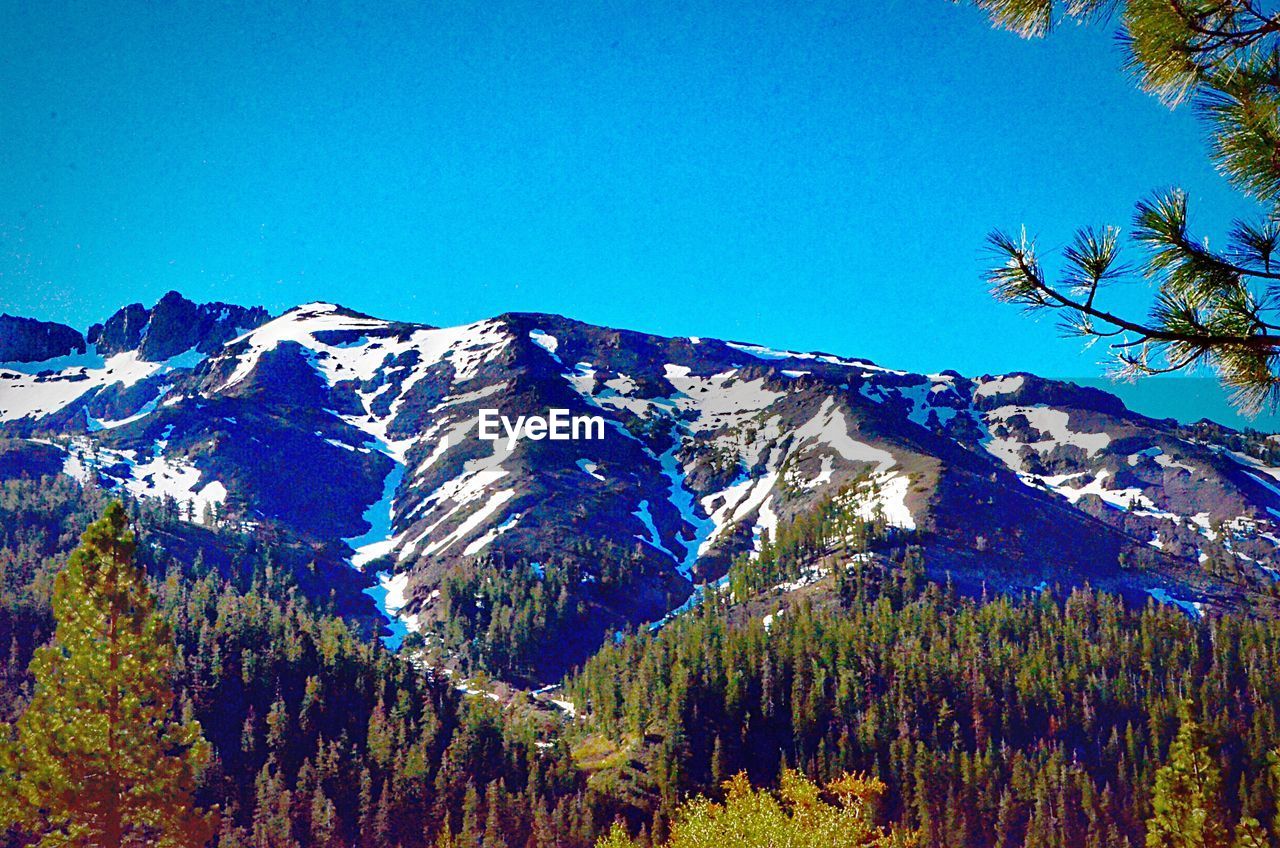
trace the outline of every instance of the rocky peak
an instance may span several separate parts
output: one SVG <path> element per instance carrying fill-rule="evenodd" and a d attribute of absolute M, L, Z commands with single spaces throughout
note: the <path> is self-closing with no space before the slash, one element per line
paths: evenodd
<path fill-rule="evenodd" d="M 58 357 L 85 352 L 85 340 L 78 331 L 66 325 L 3 314 L 0 318 L 0 362 L 38 362 Z"/>
<path fill-rule="evenodd" d="M 201 353 L 211 353 L 243 331 L 255 328 L 268 321 L 271 316 L 261 307 L 248 308 L 219 302 L 196 304 L 175 291 L 169 291 L 151 310 L 136 302 L 119 310 L 104 323 L 90 328 L 88 338 L 104 356 L 130 350 L 138 350 L 141 359 L 154 362 L 163 361 L 193 349 Z"/>

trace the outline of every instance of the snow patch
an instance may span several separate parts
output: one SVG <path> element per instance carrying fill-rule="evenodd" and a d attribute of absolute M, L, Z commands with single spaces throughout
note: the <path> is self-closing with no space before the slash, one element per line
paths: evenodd
<path fill-rule="evenodd" d="M 548 334 L 544 331 L 540 329 L 536 329 L 529 332 L 529 338 L 537 345 L 548 353 L 559 362 L 560 360 L 557 354 L 559 343 L 557 338 Z"/>
<path fill-rule="evenodd" d="M 500 524 L 488 530 L 485 534 L 469 543 L 464 550 L 464 556 L 473 556 L 478 553 L 498 537 L 516 525 L 522 516 L 522 513 L 515 513 Z"/>
<path fill-rule="evenodd" d="M 420 623 L 417 615 L 404 616 L 400 615 L 407 603 L 406 593 L 408 582 L 408 575 L 404 573 L 393 575 L 383 571 L 376 574 L 377 584 L 367 589 L 363 593 L 370 596 L 386 620 L 386 625 L 391 632 L 389 636 L 383 636 L 382 640 L 387 649 L 395 651 L 399 649 L 410 632 L 415 632 L 420 629 Z"/>
<path fill-rule="evenodd" d="M 1023 376 L 1019 375 L 998 377 L 989 381 L 980 383 L 975 389 L 974 394 L 975 398 L 1014 393 L 1022 389 L 1025 381 Z"/>
<path fill-rule="evenodd" d="M 594 462 L 584 458 L 576 461 L 577 467 L 585 473 L 595 479 L 604 483 L 605 479 L 598 471 L 598 465 Z"/>
<path fill-rule="evenodd" d="M 1192 619 L 1199 619 L 1203 617 L 1203 604 L 1199 602 L 1193 602 L 1174 597 L 1162 588 L 1150 588 L 1145 591 L 1158 602 L 1167 605 L 1173 605 L 1178 607 L 1188 614 Z"/>

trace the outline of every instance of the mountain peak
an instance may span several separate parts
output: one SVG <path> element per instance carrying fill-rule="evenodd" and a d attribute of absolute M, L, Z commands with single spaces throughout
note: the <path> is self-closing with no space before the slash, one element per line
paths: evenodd
<path fill-rule="evenodd" d="M 85 339 L 76 329 L 59 323 L 39 321 L 35 319 L 0 314 L 0 362 L 39 362 L 65 356 L 84 353 L 86 349 Z"/>
<path fill-rule="evenodd" d="M 96 345 L 99 353 L 106 356 L 135 349 L 143 361 L 160 362 L 191 350 L 204 354 L 210 353 L 241 333 L 258 326 L 270 319 L 270 315 L 260 307 L 247 307 L 219 302 L 197 304 L 176 291 L 169 291 L 149 309 L 138 302 L 121 308 L 103 323 L 92 325 L 87 334 L 88 342 Z"/>
<path fill-rule="evenodd" d="M 954 371 L 919 375 L 836 354 L 779 350 L 748 342 L 653 335 L 523 311 L 446 329 L 380 319 L 325 301 L 302 304 L 273 319 L 262 309 L 194 302 L 171 292 L 153 306 L 129 305 L 90 332 L 98 354 L 82 363 L 0 369 L 0 436 L 41 439 L 37 469 L 47 467 L 50 441 L 63 453 L 67 474 L 139 497 L 167 497 L 247 526 L 266 526 L 313 549 L 332 566 L 350 564 L 390 587 L 383 609 L 395 629 L 430 630 L 444 613 L 438 592 L 447 576 L 495 567 L 574 574 L 565 607 L 587 611 L 552 636 L 565 640 L 538 669 L 555 676 L 610 628 L 658 620 L 690 598 L 696 584 L 722 580 L 732 561 L 755 557 L 792 522 L 834 505 L 898 545 L 919 544 L 933 573 L 950 571 L 961 588 L 1029 589 L 1041 582 L 1089 582 L 1139 596 L 1154 588 L 1171 597 L 1237 604 L 1245 587 L 1280 573 L 1280 446 L 1224 430 L 1198 432 L 1134 414 L 1108 393 L 1022 373 L 969 379 Z M 1219 580 L 1201 565 L 1201 555 L 1227 561 L 1249 579 Z M 580 436 L 551 437 L 548 420 L 578 420 Z M 480 422 L 499 414 L 508 424 L 500 439 L 483 435 Z"/>

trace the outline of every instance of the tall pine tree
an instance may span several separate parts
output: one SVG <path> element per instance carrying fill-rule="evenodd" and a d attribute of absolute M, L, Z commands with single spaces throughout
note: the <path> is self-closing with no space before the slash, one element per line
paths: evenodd
<path fill-rule="evenodd" d="M 1170 747 L 1167 763 L 1157 771 L 1152 802 L 1153 813 L 1147 823 L 1146 848 L 1228 848 L 1229 838 L 1222 801 L 1222 783 L 1219 769 L 1201 738 L 1201 731 L 1184 704 L 1179 731 Z"/>
<path fill-rule="evenodd" d="M 52 605 L 57 624 L 53 644 L 38 651 L 29 666 L 34 682 L 33 698 L 14 728 L 0 727 L 0 823 L 44 846 L 176 846 L 187 848 L 204 845 L 213 833 L 212 815 L 199 812 L 192 801 L 196 774 L 210 756 L 198 722 L 177 720 L 170 678 L 175 653 L 170 628 L 159 618 L 142 570 L 134 562 L 135 544 L 122 503 L 111 503 L 100 520 L 90 525 L 56 581 Z"/>

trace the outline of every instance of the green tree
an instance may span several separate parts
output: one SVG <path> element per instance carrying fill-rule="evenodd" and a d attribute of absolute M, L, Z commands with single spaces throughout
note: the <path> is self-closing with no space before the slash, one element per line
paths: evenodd
<path fill-rule="evenodd" d="M 872 810 L 885 785 L 875 779 L 850 774 L 823 789 L 796 771 L 784 771 L 778 794 L 752 788 L 743 773 L 725 782 L 726 799 L 722 805 L 700 797 L 682 806 L 666 848 L 722 848 L 729 845 L 745 848 L 773 848 L 781 845 L 818 848 L 886 848 L 915 845 L 915 835 L 904 831 L 886 832 L 874 824 Z M 636 848 L 621 825 L 617 825 L 597 843 L 597 848 Z"/>
<path fill-rule="evenodd" d="M 1211 158 L 1235 189 L 1259 207 L 1253 219 L 1232 221 L 1223 247 L 1213 250 L 1190 230 L 1187 195 L 1176 188 L 1142 201 L 1136 207 L 1133 236 L 1145 254 L 1134 268 L 1121 259 L 1121 231 L 1116 227 L 1082 228 L 1061 256 L 1060 271 L 1050 274 L 1044 268 L 1032 238 L 997 230 L 988 239 L 997 261 L 987 277 L 996 298 L 1038 310 L 1057 311 L 1069 333 L 1110 340 L 1124 374 L 1137 375 L 1179 370 L 1202 364 L 1213 367 L 1240 407 L 1250 412 L 1280 400 L 1280 305 L 1272 295 L 1280 276 L 1280 156 L 1280 13 L 1255 0 L 974 0 L 998 25 L 1028 37 L 1046 35 L 1061 17 L 1087 20 L 1118 12 L 1128 67 L 1141 87 L 1171 105 L 1192 101 L 1208 119 Z M 1101 291 L 1110 283 L 1132 277 L 1135 271 L 1159 285 L 1147 317 L 1120 316 L 1105 308 Z"/>
<path fill-rule="evenodd" d="M 1245 818 L 1240 821 L 1236 829 L 1236 834 L 1231 848 L 1269 848 L 1270 842 L 1267 837 L 1265 831 L 1257 820 L 1252 818 Z"/>
<path fill-rule="evenodd" d="M 1157 771 L 1152 799 L 1152 814 L 1147 823 L 1146 848 L 1227 848 L 1230 842 L 1222 801 L 1221 775 L 1207 748 L 1202 742 L 1200 729 L 1184 704 L 1179 731 L 1170 747 L 1167 763 Z"/>
<path fill-rule="evenodd" d="M 34 654 L 30 669 L 34 682 L 33 698 L 14 728 L 0 727 L 0 795 L 4 795 L 0 823 L 36 839 L 41 846 L 199 846 L 208 841 L 213 831 L 212 815 L 199 812 L 192 801 L 196 776 L 210 755 L 197 721 L 176 719 L 170 677 L 175 653 L 169 627 L 160 619 L 143 573 L 133 560 L 135 545 L 122 503 L 111 503 L 100 520 L 90 525 L 56 580 L 52 604 L 57 626 L 52 644 Z"/>

